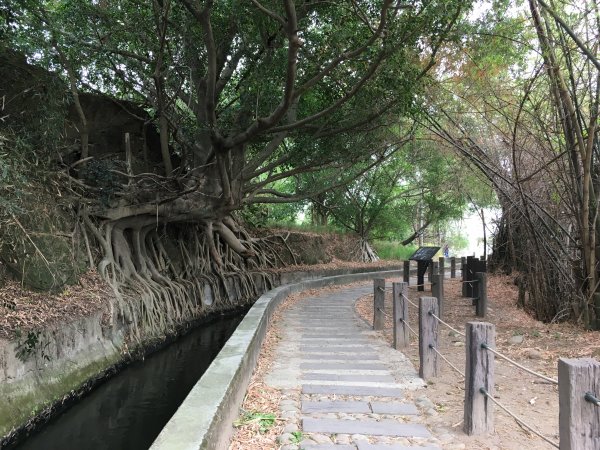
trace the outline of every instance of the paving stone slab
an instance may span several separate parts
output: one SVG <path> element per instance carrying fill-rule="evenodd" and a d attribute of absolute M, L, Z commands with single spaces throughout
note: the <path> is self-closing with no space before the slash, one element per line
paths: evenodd
<path fill-rule="evenodd" d="M 354 307 L 353 303 L 348 302 L 339 302 L 331 304 L 319 304 L 321 305 L 313 304 L 300 304 L 298 309 L 288 311 L 293 314 L 302 313 L 307 313 L 324 311 L 329 312 L 329 311 L 333 312 L 339 310 L 352 311 L 353 313 Z"/>
<path fill-rule="evenodd" d="M 302 430 L 305 432 L 310 432 L 330 434 L 358 434 L 374 436 L 418 437 L 431 437 L 430 433 L 423 425 L 408 423 L 400 423 L 394 420 L 387 419 L 379 421 L 369 420 L 353 420 L 314 418 L 302 417 Z"/>
<path fill-rule="evenodd" d="M 321 328 L 317 329 L 309 328 L 302 328 L 301 333 L 307 335 L 316 336 L 320 336 L 324 338 L 331 336 L 347 336 L 352 337 L 358 339 L 365 339 L 365 335 L 361 333 L 359 329 L 355 328 L 351 328 L 343 329 L 334 328 L 328 327 L 330 328 Z"/>
<path fill-rule="evenodd" d="M 335 321 L 331 324 L 346 322 L 355 323 L 356 319 L 350 315 L 351 311 L 349 310 L 335 309 L 337 310 L 325 311 L 316 311 L 312 312 L 302 311 L 301 313 L 293 314 L 286 314 L 286 318 L 297 320 L 309 319 L 318 321 L 323 320 Z"/>
<path fill-rule="evenodd" d="M 344 346 L 340 345 L 336 346 L 325 344 L 326 345 L 312 346 L 301 346 L 300 349 L 301 352 L 309 353 L 338 352 L 345 352 L 359 354 L 373 354 L 373 350 L 371 347 L 363 346 Z"/>
<path fill-rule="evenodd" d="M 390 375 L 379 375 L 357 374 L 322 373 L 309 372 L 301 374 L 301 379 L 306 380 L 340 381 L 372 382 L 381 382 L 392 383 L 396 380 Z"/>
<path fill-rule="evenodd" d="M 313 333 L 306 331 L 303 334 L 303 338 L 318 339 L 324 339 L 333 338 L 340 339 L 344 338 L 349 339 L 353 339 L 357 341 L 362 338 L 357 332 L 349 333 L 335 332 L 335 331 L 328 333 L 317 332 Z M 368 342 L 367 340 L 363 342 Z"/>
<path fill-rule="evenodd" d="M 341 332 L 348 334 L 354 333 L 355 335 L 358 334 L 360 330 L 355 326 L 337 326 L 334 328 L 330 326 L 320 325 L 300 325 L 294 324 L 287 327 L 289 328 L 305 332 L 309 330 L 322 333 L 332 332 L 336 331 Z"/>
<path fill-rule="evenodd" d="M 308 353 L 300 356 L 304 360 L 323 360 L 327 361 L 344 360 L 353 360 L 372 361 L 379 360 L 378 355 L 371 353 L 358 354 L 348 353 L 341 353 L 339 354 L 334 351 L 324 349 L 321 353 L 317 354 L 313 353 Z"/>
<path fill-rule="evenodd" d="M 362 396 L 392 397 L 399 398 L 404 398 L 403 391 L 401 388 L 384 387 L 364 386 L 325 385 L 311 384 L 302 385 L 302 393 L 306 394 L 339 395 Z"/>
<path fill-rule="evenodd" d="M 397 444 L 371 444 L 365 441 L 357 441 L 356 446 L 357 444 L 358 450 L 441 450 L 441 448 L 436 446 L 429 446 L 425 447 L 419 446 L 405 446 Z"/>
<path fill-rule="evenodd" d="M 371 402 L 371 406 L 373 413 L 380 414 L 403 415 L 415 415 L 419 413 L 415 405 L 408 403 L 384 402 Z"/>
<path fill-rule="evenodd" d="M 382 363 L 372 362 L 368 363 L 352 362 L 306 362 L 304 363 L 300 363 L 300 369 L 304 370 L 376 370 L 387 371 L 387 366 Z"/>
<path fill-rule="evenodd" d="M 293 321 L 299 324 L 304 324 L 308 322 L 310 326 L 311 324 L 318 325 L 326 324 L 332 327 L 336 327 L 339 325 L 355 325 L 356 321 L 349 319 L 340 320 L 339 317 L 348 313 L 344 312 L 335 312 L 337 313 L 328 314 L 324 313 L 307 315 L 302 315 L 297 317 L 293 317 L 287 316 L 285 320 Z"/>
<path fill-rule="evenodd" d="M 301 411 L 304 413 L 354 413 L 369 414 L 371 411 L 368 402 L 360 401 L 302 401 Z"/>
<path fill-rule="evenodd" d="M 346 305 L 338 305 L 340 306 L 318 307 L 304 307 L 297 310 L 291 311 L 285 316 L 292 316 L 296 317 L 308 314 L 326 313 L 349 312 L 353 312 L 353 307 Z"/>

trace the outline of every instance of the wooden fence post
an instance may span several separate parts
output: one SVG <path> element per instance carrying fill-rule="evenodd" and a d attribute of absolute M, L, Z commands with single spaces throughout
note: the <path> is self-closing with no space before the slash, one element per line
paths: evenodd
<path fill-rule="evenodd" d="M 409 316 L 408 315 L 408 303 L 406 299 L 408 295 L 408 283 L 393 282 L 392 287 L 393 309 L 393 319 L 394 323 L 393 334 L 393 347 L 396 349 L 403 348 L 409 345 L 410 334 L 407 324 Z"/>
<path fill-rule="evenodd" d="M 410 260 L 406 260 L 404 261 L 403 272 L 403 281 L 408 284 L 410 283 Z"/>
<path fill-rule="evenodd" d="M 445 276 L 445 257 L 439 257 L 439 261 L 438 272 L 440 275 Z"/>
<path fill-rule="evenodd" d="M 381 330 L 384 328 L 385 320 L 385 279 L 379 278 L 374 279 L 374 305 L 373 328 L 375 330 Z"/>
<path fill-rule="evenodd" d="M 432 277 L 432 296 L 436 298 L 438 303 L 438 310 L 439 312 L 438 317 L 442 318 L 444 307 L 443 309 L 444 297 L 444 282 L 442 274 L 434 274 Z"/>
<path fill-rule="evenodd" d="M 462 291 L 462 295 L 463 297 L 467 297 L 467 287 L 466 283 L 467 279 L 466 263 L 466 259 L 465 257 L 461 257 L 461 271 Z"/>
<path fill-rule="evenodd" d="M 420 297 L 419 306 L 419 353 L 420 359 L 419 376 L 424 379 L 427 380 L 437 376 L 438 372 L 437 354 L 432 348 L 437 348 L 438 334 L 438 320 L 433 317 L 430 312 L 438 316 L 437 299 L 430 297 Z"/>
<path fill-rule="evenodd" d="M 456 259 L 455 257 L 451 257 L 450 262 L 450 278 L 456 278 Z"/>
<path fill-rule="evenodd" d="M 483 318 L 486 316 L 487 312 L 487 274 L 482 272 L 477 272 L 475 275 L 477 283 L 477 291 L 476 312 L 476 316 Z"/>
<path fill-rule="evenodd" d="M 566 359 L 560 358 L 558 365 L 559 401 L 559 422 L 560 450 L 593 449 L 600 449 L 600 407 L 585 398 L 587 392 L 597 399 L 600 394 L 600 386 L 598 382 L 600 378 L 600 363 L 592 358 L 574 359 Z"/>
<path fill-rule="evenodd" d="M 479 389 L 485 389 L 490 396 L 494 396 L 494 354 L 482 347 L 483 343 L 495 349 L 495 328 L 493 324 L 482 322 L 467 322 L 466 327 L 466 358 L 465 381 L 464 424 L 464 432 L 468 435 L 476 435 L 488 433 L 493 431 L 493 403 Z"/>
<path fill-rule="evenodd" d="M 475 279 L 470 281 L 469 285 L 473 288 L 471 299 L 472 305 L 476 307 L 477 309 L 478 299 L 478 295 L 479 291 L 478 286 L 478 280 L 474 277 Z"/>

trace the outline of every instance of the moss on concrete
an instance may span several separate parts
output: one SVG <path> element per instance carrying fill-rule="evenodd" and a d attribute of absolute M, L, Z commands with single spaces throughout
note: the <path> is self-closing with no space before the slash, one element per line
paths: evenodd
<path fill-rule="evenodd" d="M 99 376 L 108 368 L 119 362 L 121 355 L 117 351 L 110 356 L 100 359 L 72 372 L 66 370 L 56 371 L 51 382 L 40 383 L 34 393 L 25 386 L 19 386 L 19 382 L 0 385 L 0 398 L 4 399 L 0 412 L 0 436 L 4 436 L 16 428 L 21 426 L 57 401 L 80 389 L 89 379 Z"/>

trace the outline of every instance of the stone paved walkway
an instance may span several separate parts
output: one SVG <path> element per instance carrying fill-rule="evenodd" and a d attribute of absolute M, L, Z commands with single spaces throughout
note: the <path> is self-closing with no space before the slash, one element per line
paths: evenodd
<path fill-rule="evenodd" d="M 419 408 L 405 398 L 407 390 L 416 390 L 425 387 L 411 363 L 402 353 L 387 347 L 354 312 L 354 303 L 360 297 L 373 291 L 372 283 L 311 297 L 306 297 L 283 313 L 283 334 L 276 350 L 275 363 L 266 377 L 266 383 L 285 392 L 280 415 L 288 421 L 284 434 L 279 438 L 283 450 L 301 449 L 322 450 L 408 450 L 441 449 L 441 441 L 434 437 L 423 423 L 422 411 L 432 413 L 433 404 L 424 397 L 416 396 Z"/>

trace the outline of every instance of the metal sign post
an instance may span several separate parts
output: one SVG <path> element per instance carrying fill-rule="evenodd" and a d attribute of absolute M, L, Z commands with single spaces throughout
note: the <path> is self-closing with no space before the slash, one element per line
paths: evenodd
<path fill-rule="evenodd" d="M 418 291 L 424 291 L 424 276 L 426 272 L 428 267 L 436 253 L 440 250 L 441 247 L 419 247 L 415 253 L 408 259 L 411 260 L 417 261 L 418 265 L 417 276 L 417 281 Z"/>

